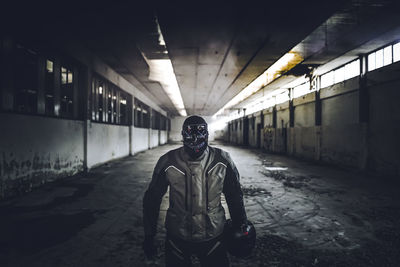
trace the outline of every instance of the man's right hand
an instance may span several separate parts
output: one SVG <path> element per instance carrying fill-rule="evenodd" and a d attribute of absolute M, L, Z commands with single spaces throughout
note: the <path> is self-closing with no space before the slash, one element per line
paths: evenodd
<path fill-rule="evenodd" d="M 154 236 L 145 236 L 145 238 L 143 244 L 143 249 L 145 254 L 148 260 L 149 259 L 153 259 L 157 253 L 157 248 L 155 245 L 154 240 Z"/>

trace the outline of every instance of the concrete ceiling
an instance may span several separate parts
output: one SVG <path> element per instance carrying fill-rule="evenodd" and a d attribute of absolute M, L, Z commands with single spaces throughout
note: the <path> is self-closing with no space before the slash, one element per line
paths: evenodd
<path fill-rule="evenodd" d="M 355 48 L 359 44 L 368 41 L 368 28 L 360 27 L 363 23 L 373 26 L 374 20 L 383 19 L 386 13 L 392 13 L 387 23 L 395 24 L 393 18 L 394 10 L 392 4 L 397 1 L 374 0 L 330 1 L 311 0 L 307 1 L 265 1 L 261 4 L 254 2 L 239 2 L 214 3 L 186 1 L 173 4 L 168 1 L 143 4 L 85 4 L 66 7 L 61 13 L 55 14 L 49 10 L 60 10 L 56 5 L 45 10 L 39 9 L 32 14 L 27 11 L 22 12 L 17 8 L 19 17 L 24 16 L 24 23 L 13 17 L 13 25 L 28 32 L 39 27 L 43 29 L 42 37 L 51 33 L 53 38 L 72 38 L 77 40 L 96 54 L 115 70 L 171 115 L 178 115 L 177 111 L 159 83 L 149 80 L 149 68 L 143 56 L 154 59 L 167 57 L 171 59 L 186 109 L 188 114 L 213 115 L 232 98 L 282 56 L 293 48 L 303 55 L 305 65 L 320 65 Z M 159 44 L 156 16 L 167 46 Z M 382 31 L 385 27 L 374 26 L 370 32 Z M 36 19 L 31 25 L 25 23 L 31 17 Z M 326 21 L 329 29 L 329 36 L 323 26 Z M 35 33 L 36 39 L 38 34 L 36 29 Z"/>

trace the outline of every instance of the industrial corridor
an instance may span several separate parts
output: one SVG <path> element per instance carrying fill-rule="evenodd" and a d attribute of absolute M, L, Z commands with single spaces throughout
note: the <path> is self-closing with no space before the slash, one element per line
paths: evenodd
<path fill-rule="evenodd" d="M 378 177 L 373 177 L 346 169 L 340 169 L 277 155 L 268 154 L 256 149 L 250 149 L 218 143 L 217 145 L 230 153 L 239 170 L 248 218 L 254 222 L 257 232 L 256 247 L 252 256 L 245 260 L 231 257 L 231 266 L 396 266 L 400 260 L 399 241 L 400 198 L 398 194 L 398 182 L 379 183 Z M 155 262 L 146 261 L 141 248 L 143 239 L 142 208 L 143 193 L 148 185 L 155 163 L 161 155 L 179 145 L 166 145 L 97 167 L 87 174 L 81 174 L 48 184 L 22 197 L 2 202 L 0 206 L 1 266 L 164 266 L 163 251 L 165 232 L 163 225 L 167 203 L 167 194 L 161 206 L 157 240 L 159 251 Z"/>
<path fill-rule="evenodd" d="M 362 267 L 400 267 L 400 1 L 394 0 L 176 1 L 143 0 L 125 1 L 51 1 L 46 3 L 10 0 L 1 4 L 0 27 L 0 267 L 116 266 L 211 267 L 301 267 L 357 266 Z"/>

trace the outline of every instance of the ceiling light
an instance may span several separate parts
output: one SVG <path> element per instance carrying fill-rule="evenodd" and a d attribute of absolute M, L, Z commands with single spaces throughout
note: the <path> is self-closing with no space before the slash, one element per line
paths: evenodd
<path fill-rule="evenodd" d="M 181 116 L 187 116 L 183 101 L 177 81 L 173 69 L 172 63 L 170 59 L 147 59 L 144 54 L 143 56 L 149 66 L 150 72 L 149 79 L 155 81 L 159 82 L 166 93 Z"/>

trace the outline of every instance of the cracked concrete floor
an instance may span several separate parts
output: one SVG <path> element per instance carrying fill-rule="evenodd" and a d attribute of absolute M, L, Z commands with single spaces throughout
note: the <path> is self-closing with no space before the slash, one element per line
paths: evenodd
<path fill-rule="evenodd" d="M 257 244 L 253 255 L 245 261 L 231 257 L 231 266 L 400 266 L 400 200 L 397 180 L 383 176 L 372 176 L 348 170 L 325 166 L 277 155 L 266 154 L 259 150 L 216 144 L 229 152 L 239 168 L 248 218 L 255 223 L 257 234 Z M 142 198 L 152 173 L 153 168 L 159 156 L 179 145 L 166 145 L 130 157 L 114 161 L 94 169 L 87 174 L 81 174 L 45 185 L 24 196 L 0 202 L 0 266 L 163 266 L 163 241 L 165 234 L 162 224 L 167 206 L 167 195 L 162 203 L 157 240 L 159 244 L 159 254 L 156 262 L 146 262 L 140 246 L 143 238 L 142 215 Z"/>

